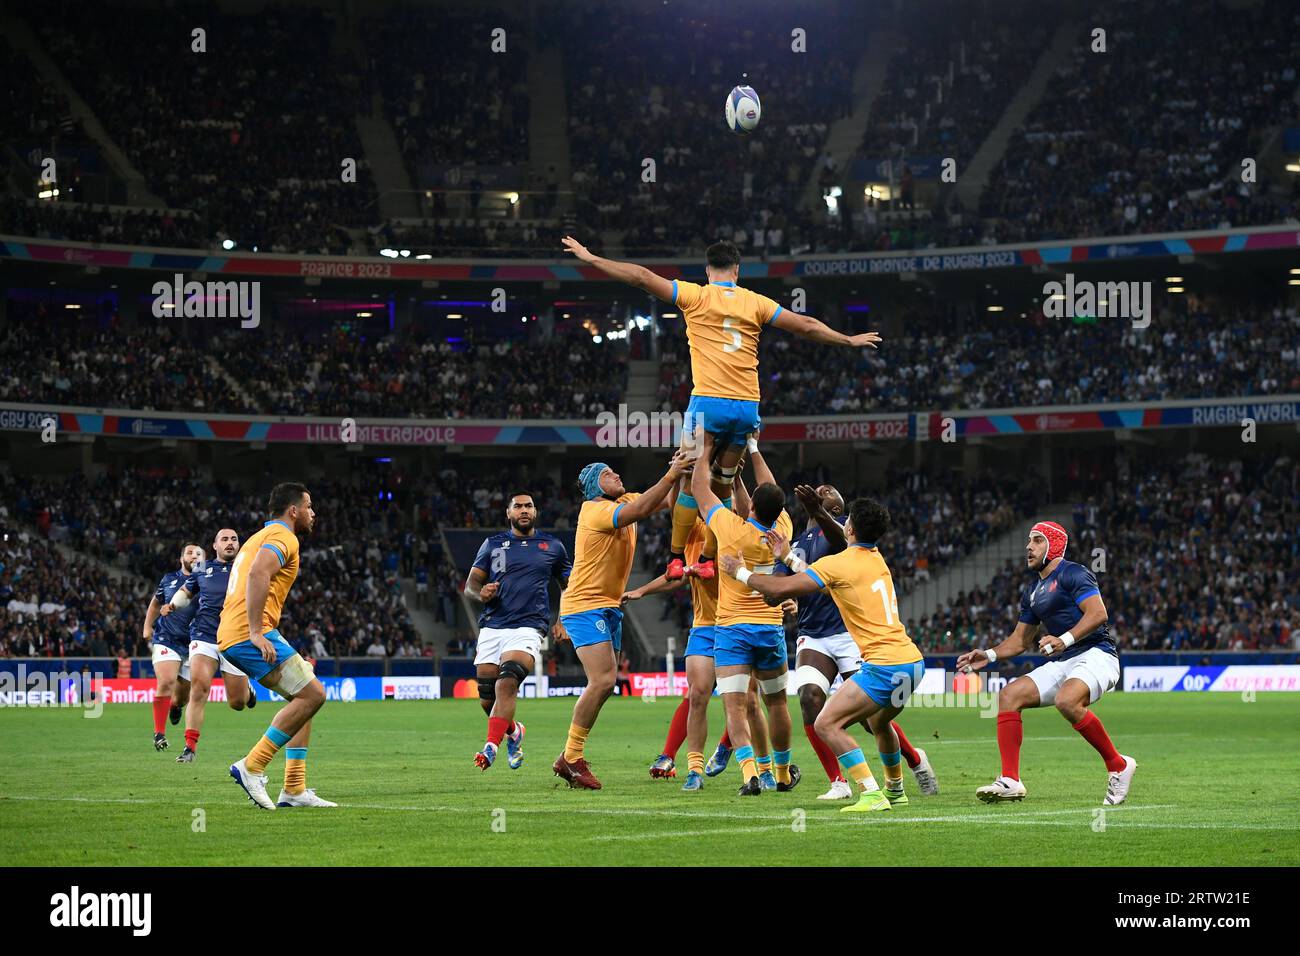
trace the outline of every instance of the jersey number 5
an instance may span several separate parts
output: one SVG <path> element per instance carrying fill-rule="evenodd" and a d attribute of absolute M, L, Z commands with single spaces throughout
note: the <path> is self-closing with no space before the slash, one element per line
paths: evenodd
<path fill-rule="evenodd" d="M 735 328 L 733 324 L 735 318 L 731 316 L 726 316 L 723 320 L 722 327 L 731 337 L 731 342 L 723 344 L 723 351 L 729 353 L 739 351 L 742 346 L 742 340 L 740 331 Z"/>
<path fill-rule="evenodd" d="M 893 626 L 898 616 L 898 604 L 895 592 L 891 582 L 888 586 L 885 578 L 881 578 L 872 583 L 871 590 L 880 592 L 887 626 Z"/>

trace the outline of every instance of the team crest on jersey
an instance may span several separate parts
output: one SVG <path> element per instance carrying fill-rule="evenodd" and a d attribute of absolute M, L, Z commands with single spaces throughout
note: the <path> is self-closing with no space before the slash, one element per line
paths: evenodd
<path fill-rule="evenodd" d="M 1053 592 L 1057 589 L 1057 581 L 1053 580 L 1050 584 L 1047 590 L 1049 594 Z"/>
<path fill-rule="evenodd" d="M 213 566 L 208 566 L 205 571 L 205 576 L 211 576 L 214 570 Z"/>
<path fill-rule="evenodd" d="M 539 549 L 544 550 L 550 550 L 547 542 L 543 541 L 538 543 Z"/>
<path fill-rule="evenodd" d="M 500 547 L 503 549 L 508 549 L 510 546 L 510 541 L 506 540 L 501 543 Z"/>

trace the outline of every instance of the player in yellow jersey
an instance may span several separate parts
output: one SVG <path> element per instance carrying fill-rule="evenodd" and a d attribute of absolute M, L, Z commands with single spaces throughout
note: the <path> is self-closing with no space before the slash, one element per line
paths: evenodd
<path fill-rule="evenodd" d="M 636 522 L 669 507 L 673 485 L 692 462 L 683 452 L 677 451 L 666 474 L 644 494 L 628 493 L 618 473 L 601 461 L 584 466 L 578 478 L 585 501 L 580 509 L 571 574 L 560 601 L 560 624 L 574 645 L 588 682 L 575 706 L 565 749 L 553 765 L 554 772 L 575 788 L 600 789 L 602 784 L 592 774 L 584 755 L 586 739 L 615 683 L 618 653 L 621 649 L 622 598 L 632 566 L 636 544 Z"/>
<path fill-rule="evenodd" d="M 279 807 L 337 807 L 305 787 L 307 754 L 312 718 L 325 702 L 325 690 L 309 665 L 283 638 L 277 628 L 285 601 L 300 567 L 299 535 L 310 534 L 315 523 L 311 497 L 304 485 L 292 482 L 275 485 L 269 498 L 270 520 L 243 544 L 230 568 L 228 585 L 217 634 L 219 652 L 252 678 L 290 701 L 276 714 L 270 726 L 248 754 L 230 767 L 230 774 L 257 806 L 271 811 Z M 286 754 L 285 781 L 279 800 L 274 803 L 267 794 L 264 769 L 282 746 Z"/>
<path fill-rule="evenodd" d="M 732 557 L 722 556 L 722 571 L 774 602 L 824 590 L 829 593 L 862 654 L 863 665 L 827 702 L 815 721 L 815 732 L 832 747 L 846 775 L 857 781 L 862 794 L 859 802 L 841 812 L 878 811 L 906 803 L 899 741 L 891 725 L 924 677 L 924 659 L 899 619 L 897 601 L 889 569 L 877 547 L 878 539 L 888 531 L 891 520 L 887 509 L 873 500 L 860 498 L 851 503 L 845 531 L 850 545 L 842 551 L 824 556 L 806 567 L 797 557 L 786 559 L 794 575 L 787 576 L 753 573 Z M 874 735 L 885 767 L 886 789 L 881 792 L 860 749 L 845 726 L 866 719 Z M 768 538 L 775 552 L 786 554 L 789 546 L 787 536 L 772 534 Z"/>
<path fill-rule="evenodd" d="M 690 572 L 704 556 L 717 557 L 717 538 L 698 519 L 687 540 L 686 555 L 690 563 L 686 577 L 672 580 L 662 575 L 623 596 L 625 602 L 673 590 L 689 580 L 691 590 L 692 622 L 684 654 L 688 691 L 673 717 L 664 751 L 650 766 L 651 778 L 675 777 L 675 754 L 684 740 L 688 747 L 688 775 L 681 789 L 686 792 L 702 791 L 705 766 L 703 746 L 708 733 L 707 710 L 715 684 L 714 637 L 719 582 L 716 577 L 705 579 Z M 767 753 L 768 727 L 759 698 L 758 687 L 753 683 L 747 696 L 747 720 L 752 735 L 763 753 Z M 748 500 L 738 475 L 737 482 L 736 507 L 739 514 L 748 515 Z M 730 756 L 730 741 L 725 729 L 718 748 Z M 725 759 L 715 771 L 719 774 L 726 766 Z"/>
<path fill-rule="evenodd" d="M 742 772 L 741 796 L 759 795 L 763 790 L 746 719 L 746 698 L 752 676 L 756 678 L 768 712 L 776 790 L 791 791 L 801 779 L 798 767 L 790 763 L 791 720 L 787 702 L 788 660 L 782 608 L 769 605 L 762 596 L 731 577 L 720 578 L 714 641 L 714 662 L 718 690 L 723 698 L 729 738 Z M 723 506 L 701 467 L 693 469 L 691 490 L 705 516 L 705 523 L 718 539 L 718 554 L 736 556 L 748 567 L 770 572 L 776 562 L 764 534 L 775 529 L 788 539 L 793 524 L 784 509 L 785 498 L 752 438 L 748 446 L 757 484 L 751 496 L 749 517 L 743 518 Z M 697 436 L 706 460 L 713 450 L 714 437 L 703 432 Z"/>
<path fill-rule="evenodd" d="M 758 361 L 758 341 L 763 328 L 769 324 L 799 336 L 830 345 L 874 348 L 881 338 L 875 331 L 850 336 L 836 331 L 815 318 L 788 310 L 772 299 L 737 285 L 741 259 L 736 245 L 726 240 L 713 243 L 706 249 L 705 285 L 665 278 L 637 264 L 612 261 L 596 256 L 571 237 L 563 238 L 564 249 L 608 275 L 680 308 L 686 327 L 691 359 L 693 387 L 683 426 L 683 445 L 688 448 L 698 423 L 714 438 L 714 456 L 709 458 L 713 492 L 720 501 L 727 501 L 748 435 L 760 429 Z M 699 508 L 691 494 L 681 493 L 674 506 L 672 539 L 667 573 L 670 579 L 680 578 L 685 572 L 684 547 Z M 710 562 L 702 576 L 714 572 Z"/>

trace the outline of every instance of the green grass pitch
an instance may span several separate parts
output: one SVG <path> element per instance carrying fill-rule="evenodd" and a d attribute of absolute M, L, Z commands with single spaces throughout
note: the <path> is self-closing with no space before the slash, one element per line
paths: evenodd
<path fill-rule="evenodd" d="M 74 709 L 0 709 L 0 857 L 8 865 L 476 865 L 1278 865 L 1300 865 L 1300 694 L 1261 694 L 1251 703 L 1234 694 L 1111 694 L 1096 707 L 1118 747 L 1140 763 L 1127 805 L 1096 814 L 1107 785 L 1105 771 L 1094 751 L 1052 709 L 1026 713 L 1022 775 L 1030 794 L 1023 803 L 985 806 L 972 793 L 999 771 L 994 722 L 973 709 L 909 708 L 900 721 L 915 745 L 926 748 L 940 782 L 940 795 L 923 799 L 907 773 L 910 806 L 864 817 L 837 813 L 840 804 L 815 800 L 827 783 L 795 717 L 794 760 L 805 773 L 796 792 L 738 799 L 735 764 L 698 794 L 681 794 L 678 780 L 650 780 L 647 766 L 658 753 L 676 700 L 610 699 L 588 744 L 588 755 L 605 788 L 600 792 L 570 791 L 549 768 L 561 748 L 573 700 L 523 701 L 519 714 L 528 727 L 525 766 L 512 772 L 503 757 L 485 774 L 471 765 L 487 724 L 476 701 L 330 702 L 316 719 L 307 784 L 342 805 L 336 810 L 257 811 L 226 773 L 266 726 L 274 707 L 239 713 L 211 704 L 196 764 L 176 764 L 183 728 L 169 728 L 170 751 L 156 753 L 148 706 L 111 705 L 95 720 Z M 270 793 L 279 793 L 284 761 L 278 757 L 268 770 Z M 718 699 L 712 706 L 710 750 L 722 721 Z M 879 780 L 879 757 L 868 751 Z"/>

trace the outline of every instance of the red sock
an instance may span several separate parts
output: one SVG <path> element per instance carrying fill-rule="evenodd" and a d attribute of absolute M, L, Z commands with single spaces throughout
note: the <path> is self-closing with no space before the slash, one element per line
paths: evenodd
<path fill-rule="evenodd" d="M 676 709 L 672 717 L 662 753 L 667 755 L 675 760 L 678 751 L 686 736 L 687 730 L 687 719 L 689 711 L 689 698 L 683 698 Z"/>
<path fill-rule="evenodd" d="M 997 716 L 997 739 L 1001 756 L 1002 776 L 1019 781 L 1019 758 L 1023 737 L 1023 726 L 1020 712 L 1003 712 Z"/>
<path fill-rule="evenodd" d="M 920 759 L 915 748 L 913 748 L 900 726 L 895 722 L 891 722 L 891 726 L 896 734 L 898 739 L 902 755 L 910 768 L 914 769 L 919 765 Z"/>
<path fill-rule="evenodd" d="M 840 775 L 838 761 L 831 749 L 820 737 L 815 730 L 814 724 L 809 723 L 804 725 L 805 732 L 828 778 L 832 783 Z"/>
<path fill-rule="evenodd" d="M 725 749 L 731 749 L 731 745 L 729 735 L 729 731 L 725 731 L 719 741 L 718 746 Z"/>
<path fill-rule="evenodd" d="M 512 723 L 504 718 L 494 717 L 489 717 L 488 724 L 488 742 L 498 747 L 507 731 L 507 726 Z"/>
<path fill-rule="evenodd" d="M 185 738 L 187 747 L 193 751 L 197 751 L 197 744 L 200 737 L 200 731 L 187 729 L 185 732 Z"/>
<path fill-rule="evenodd" d="M 1083 719 L 1072 727 L 1077 731 L 1094 747 L 1104 760 L 1107 770 L 1111 772 L 1122 771 L 1127 763 L 1114 747 L 1101 721 L 1093 712 L 1089 711 Z"/>
<path fill-rule="evenodd" d="M 165 721 L 168 715 L 172 702 L 170 696 L 160 696 L 155 691 L 155 697 L 153 701 L 153 712 L 155 733 L 159 734 L 164 732 Z"/>

